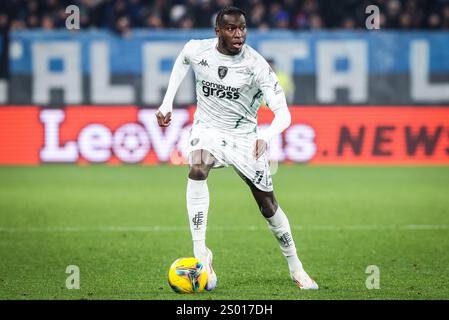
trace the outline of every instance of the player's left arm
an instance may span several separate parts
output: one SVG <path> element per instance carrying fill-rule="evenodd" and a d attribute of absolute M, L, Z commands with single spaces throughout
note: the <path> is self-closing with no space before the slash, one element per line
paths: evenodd
<path fill-rule="evenodd" d="M 291 123 L 291 116 L 287 104 L 285 94 L 280 85 L 277 77 L 268 65 L 267 63 L 266 66 L 261 72 L 257 80 L 264 97 L 264 99 L 268 107 L 273 111 L 275 116 L 269 127 L 258 135 L 258 140 L 257 138 L 253 154 L 258 159 L 265 152 L 269 142 L 274 137 L 282 133 Z"/>

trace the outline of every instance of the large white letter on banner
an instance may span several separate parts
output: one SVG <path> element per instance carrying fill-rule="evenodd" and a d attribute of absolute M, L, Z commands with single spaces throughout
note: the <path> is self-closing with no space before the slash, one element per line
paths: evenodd
<path fill-rule="evenodd" d="M 158 158 L 162 162 L 169 161 L 170 155 L 178 140 L 183 127 L 189 119 L 189 114 L 187 110 L 178 110 L 174 109 L 172 115 L 171 125 L 164 130 L 158 125 L 155 115 L 155 110 L 143 110 L 139 111 L 138 116 L 139 121 L 143 124 L 148 132 L 153 147 Z"/>
<path fill-rule="evenodd" d="M 63 110 L 43 110 L 40 114 L 40 119 L 44 126 L 44 146 L 40 153 L 40 157 L 43 162 L 75 162 L 78 158 L 78 152 L 77 143 L 74 141 L 67 142 L 64 146 L 60 146 L 59 126 L 63 121 L 65 116 Z"/>
<path fill-rule="evenodd" d="M 368 97 L 368 68 L 367 45 L 365 41 L 361 40 L 323 40 L 318 42 L 317 47 L 317 93 L 319 102 L 326 103 L 331 103 L 336 101 L 336 90 L 340 88 L 346 88 L 349 93 L 349 101 L 355 103 L 362 103 L 366 101 Z M 340 71 L 336 70 L 336 64 L 338 59 L 346 59 L 348 62 L 348 69 Z"/>
<path fill-rule="evenodd" d="M 32 102 L 38 104 L 47 104 L 51 103 L 51 89 L 62 89 L 64 94 L 63 102 L 69 104 L 77 104 L 82 102 L 82 84 L 81 73 L 82 73 L 80 61 L 81 57 L 80 43 L 72 41 L 54 41 L 50 42 L 36 42 L 32 44 Z M 53 59 L 60 60 L 62 69 L 57 71 L 50 71 L 50 63 Z"/>
<path fill-rule="evenodd" d="M 91 74 L 90 89 L 92 102 L 102 104 L 106 103 L 119 104 L 130 104 L 134 103 L 135 96 L 133 87 L 129 85 L 112 85 L 110 82 L 109 53 L 108 43 L 95 41 L 90 45 L 90 70 Z"/>
<path fill-rule="evenodd" d="M 449 83 L 435 83 L 433 84 L 429 82 L 430 57 L 429 52 L 429 45 L 427 41 L 423 40 L 415 40 L 411 42 L 410 53 L 411 86 L 411 95 L 414 100 L 421 102 L 438 102 L 449 101 Z"/>

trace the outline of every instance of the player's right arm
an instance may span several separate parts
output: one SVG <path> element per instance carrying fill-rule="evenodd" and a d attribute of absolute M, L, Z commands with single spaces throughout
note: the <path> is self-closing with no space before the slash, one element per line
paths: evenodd
<path fill-rule="evenodd" d="M 170 124 L 174 98 L 179 87 L 186 75 L 189 69 L 190 65 L 189 54 L 188 55 L 189 47 L 192 41 L 189 41 L 178 56 L 174 64 L 170 77 L 169 82 L 162 104 L 158 109 L 156 113 L 156 116 L 159 126 L 166 127 Z"/>

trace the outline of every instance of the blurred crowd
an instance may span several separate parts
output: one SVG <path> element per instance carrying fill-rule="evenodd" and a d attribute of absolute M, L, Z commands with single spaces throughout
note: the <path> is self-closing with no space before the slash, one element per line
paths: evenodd
<path fill-rule="evenodd" d="M 248 27 L 261 30 L 276 29 L 306 30 L 315 29 L 363 29 L 368 15 L 364 9 L 370 5 L 377 5 L 380 10 L 380 27 L 390 29 L 449 29 L 449 0 L 281 0 L 277 1 L 259 0 L 118 0 L 9 0 L 0 2 L 0 29 L 6 28 L 11 30 L 40 28 L 47 29 L 64 28 L 67 15 L 65 8 L 73 4 L 80 8 L 80 28 L 108 28 L 124 35 L 130 32 L 131 28 L 150 28 L 154 29 L 171 28 L 191 29 L 196 28 L 212 28 L 216 12 L 224 6 L 234 5 L 243 9 L 247 12 Z"/>

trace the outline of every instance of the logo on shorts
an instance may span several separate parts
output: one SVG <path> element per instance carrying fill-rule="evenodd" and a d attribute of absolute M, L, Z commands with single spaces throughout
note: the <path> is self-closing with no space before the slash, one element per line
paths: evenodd
<path fill-rule="evenodd" d="M 261 181 L 264 175 L 264 171 L 262 170 L 256 170 L 255 175 L 252 181 L 255 184 L 259 184 Z"/>
<path fill-rule="evenodd" d="M 227 67 L 223 66 L 219 66 L 218 70 L 218 74 L 220 78 L 221 79 L 222 79 L 227 75 L 228 69 Z"/>
<path fill-rule="evenodd" d="M 198 144 L 199 140 L 199 138 L 196 138 L 191 141 L 191 146 L 194 146 Z"/>

